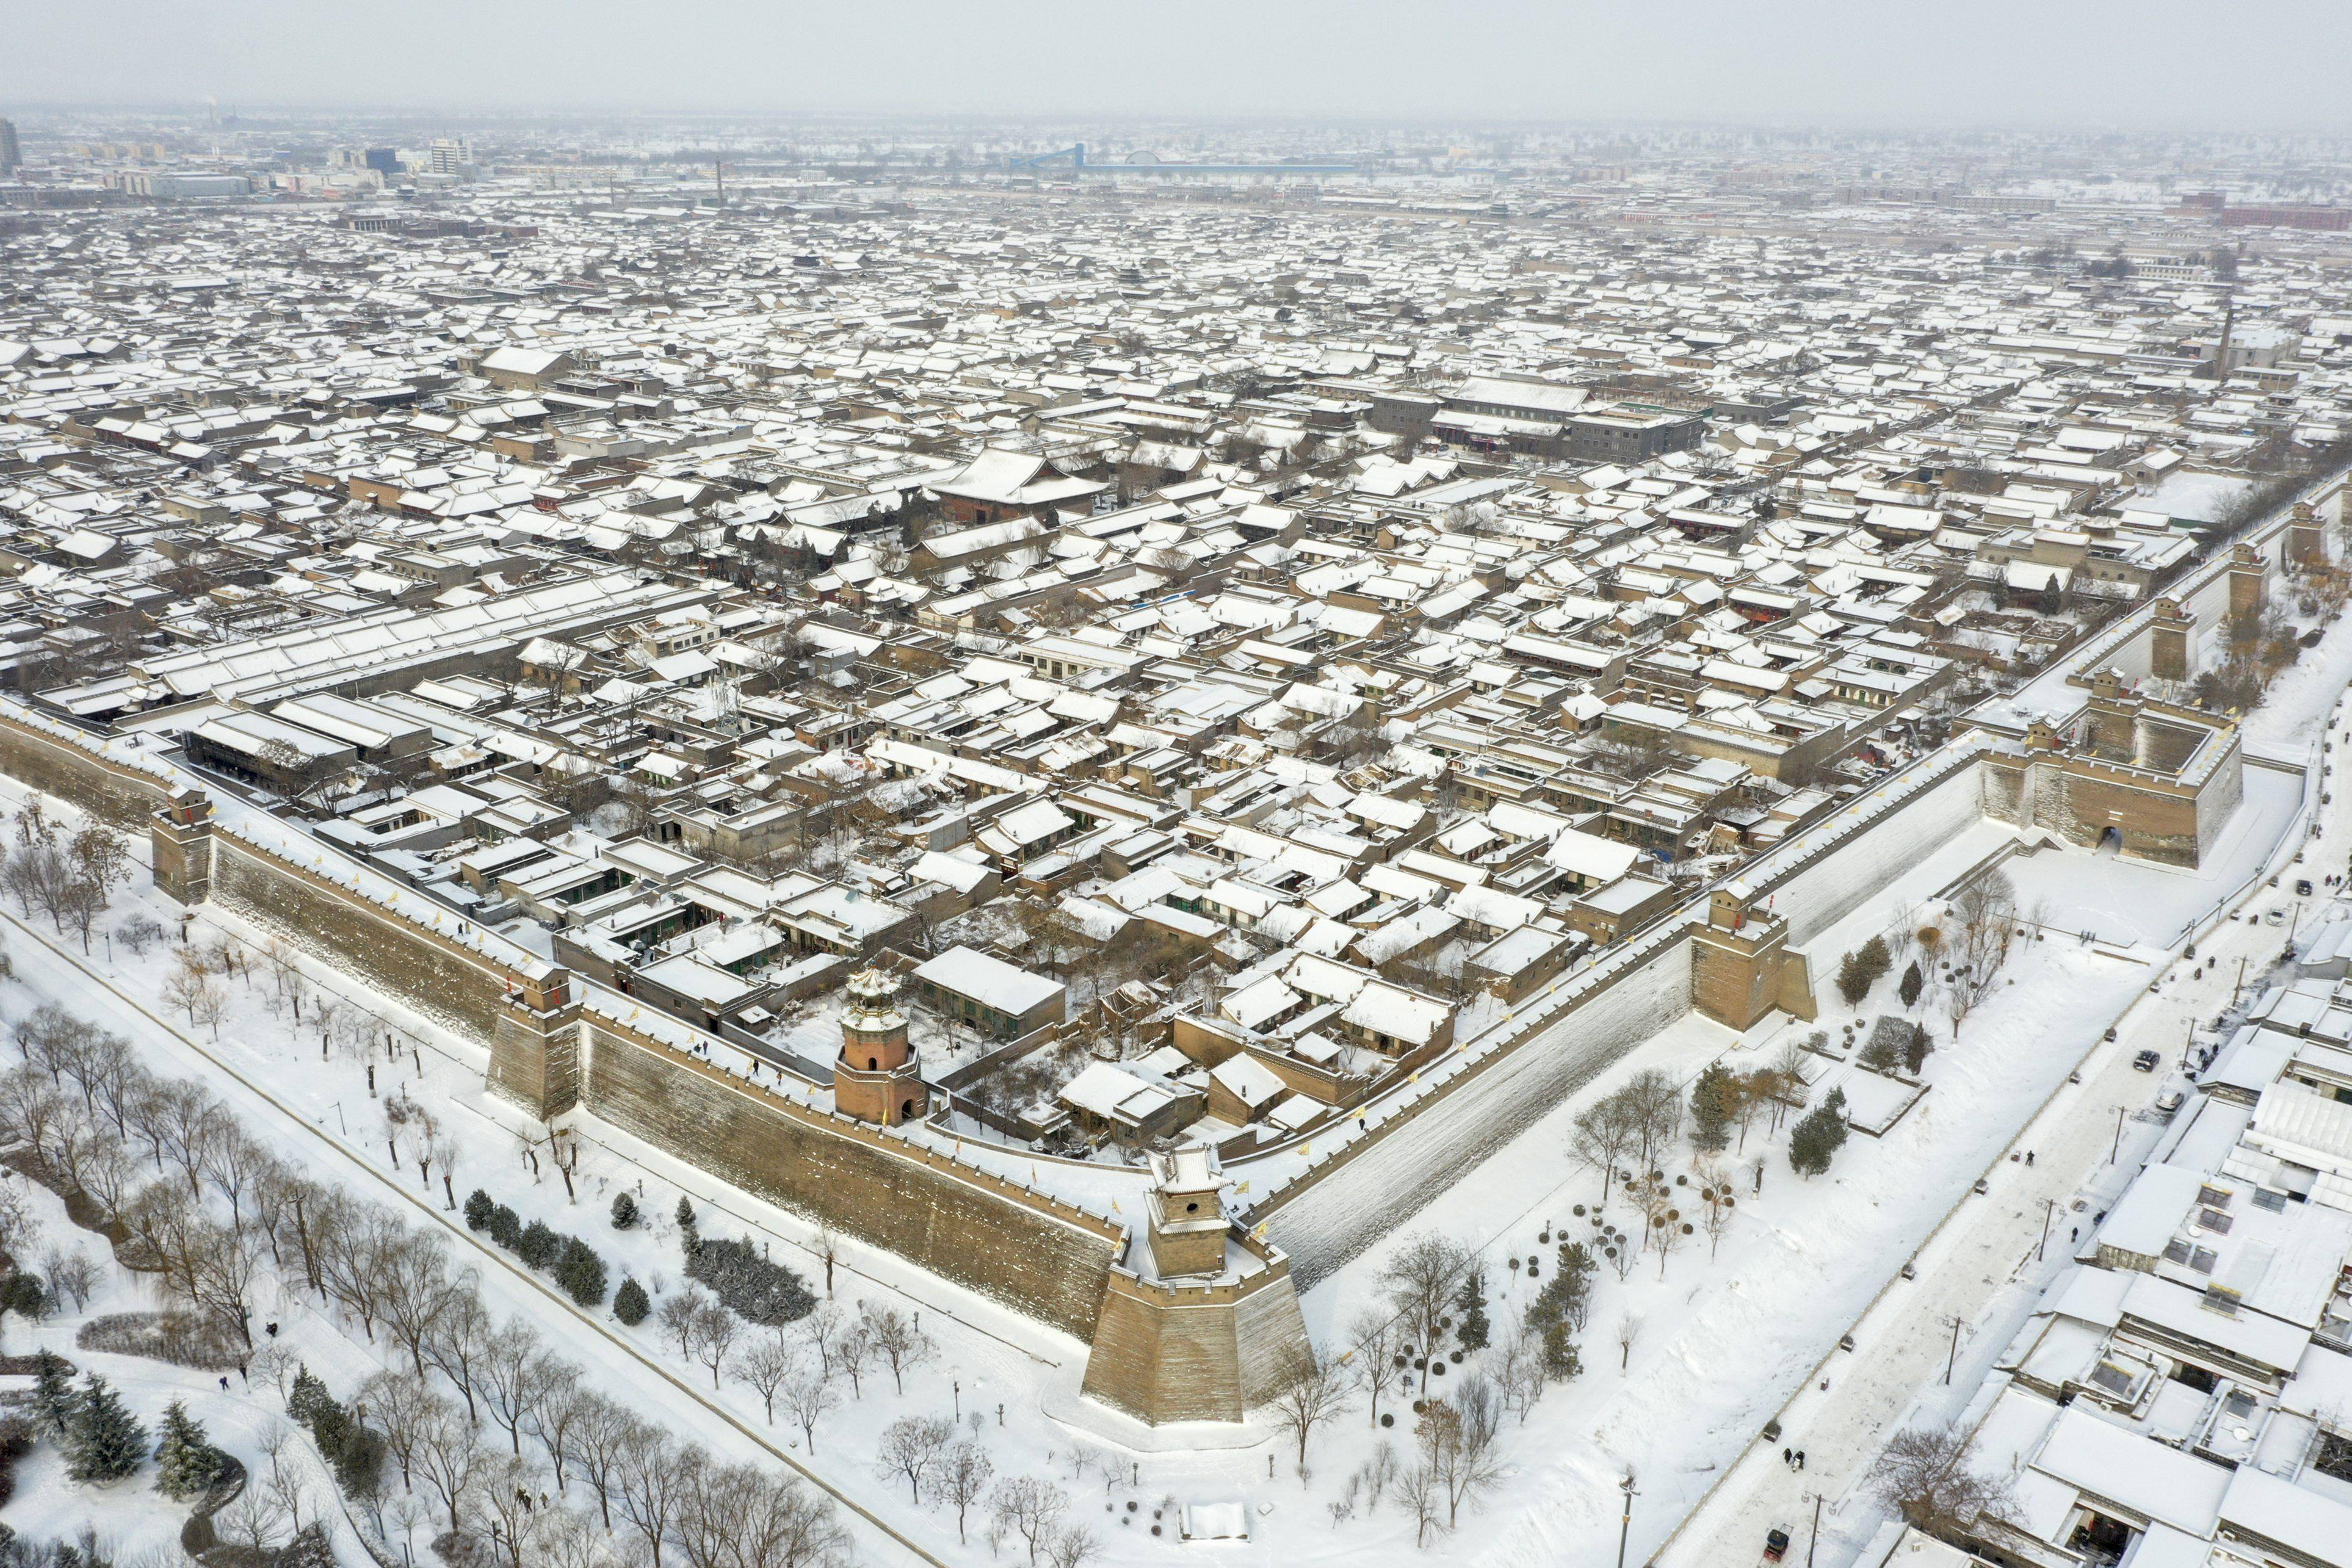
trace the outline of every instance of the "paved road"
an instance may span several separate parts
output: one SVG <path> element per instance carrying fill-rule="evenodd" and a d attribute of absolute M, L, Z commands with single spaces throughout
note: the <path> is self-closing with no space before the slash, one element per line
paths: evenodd
<path fill-rule="evenodd" d="M 1807 1386 L 1784 1416 L 1785 1442 L 1807 1451 L 1804 1472 L 1782 1465 L 1778 1444 L 1755 1448 L 1652 1562 L 1658 1568 L 1714 1568 L 1759 1556 L 1767 1530 L 1776 1525 L 1792 1532 L 1791 1561 L 1808 1543 L 1818 1497 L 1822 1500 L 1820 1563 L 1847 1563 L 1885 1518 L 1865 1480 L 1884 1445 L 1897 1430 L 1957 1416 L 2067 1255 L 2075 1225 L 2088 1242 L 2092 1220 L 2128 1183 L 2160 1125 L 2132 1115 L 2147 1105 L 2164 1075 L 2137 1072 L 2130 1061 L 2141 1050 L 2155 1050 L 2168 1071 L 2179 1059 L 2192 1023 L 2209 1022 L 2230 1003 L 2242 956 L 2249 977 L 2263 973 L 2285 945 L 2286 932 L 2251 919 L 2224 922 L 2126 1013 L 2115 1041 L 2095 1044 L 2081 1070 L 2082 1083 L 2063 1087 L 2013 1145 L 2035 1152 L 2033 1166 L 2002 1160 L 1990 1176 L 1990 1194 L 1969 1197 L 1919 1256 L 1916 1280 L 1896 1282 L 1854 1328 L 1855 1351 L 1833 1354 L 1823 1372 L 1830 1387 Z M 2352 791 L 2321 810 L 2323 834 L 2273 890 L 2259 883 L 2243 906 L 2249 915 L 2300 903 L 2291 893 L 2295 873 L 2332 871 L 2352 842 Z M 1953 1384 L 1942 1382 L 1955 1349 L 1954 1321 L 1960 1324 Z M 2046 1255 L 2035 1260 L 2046 1213 L 2052 1215 Z"/>

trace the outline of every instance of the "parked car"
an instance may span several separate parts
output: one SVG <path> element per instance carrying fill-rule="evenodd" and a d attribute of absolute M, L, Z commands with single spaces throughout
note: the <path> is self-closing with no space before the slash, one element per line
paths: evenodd
<path fill-rule="evenodd" d="M 2152 1072 L 2159 1063 L 2160 1059 L 2158 1053 L 2153 1050 L 2142 1050 L 2135 1055 L 2132 1064 L 2135 1070 L 2146 1072 Z"/>
<path fill-rule="evenodd" d="M 2294 885 L 2294 890 L 2298 896 L 2310 896 L 2314 891 L 2312 882 L 2308 879 L 2298 879 Z"/>
<path fill-rule="evenodd" d="M 2177 1112 L 2185 1102 L 2186 1094 L 2184 1088 L 2177 1082 L 2167 1087 L 2158 1097 L 2156 1103 L 2158 1110 L 2168 1114 Z"/>

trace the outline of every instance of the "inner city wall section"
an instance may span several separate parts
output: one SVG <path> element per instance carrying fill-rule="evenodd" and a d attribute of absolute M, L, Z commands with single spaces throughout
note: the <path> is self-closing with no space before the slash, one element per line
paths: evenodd
<path fill-rule="evenodd" d="M 1727 884 L 1700 892 L 1595 964 L 1378 1100 L 1341 1135 L 1277 1146 L 1228 1167 L 1242 1196 L 1227 1271 L 1196 1281 L 1155 1278 L 1140 1234 L 1150 1206 L 1146 1176 L 972 1145 L 926 1127 L 880 1128 L 835 1114 L 825 1102 L 720 1069 L 707 1040 L 441 909 L 242 802 L 212 800 L 193 777 L 153 754 L 9 704 L 0 705 L 0 771 L 107 819 L 147 827 L 157 886 L 185 904 L 216 903 L 442 1023 L 488 1052 L 487 1088 L 535 1119 L 591 1114 L 748 1191 L 897 1254 L 1088 1343 L 1086 1393 L 1145 1421 L 1239 1420 L 1309 1348 L 1296 1295 L 1395 1228 L 1463 1172 L 1613 1062 L 1692 1010 L 1742 1031 L 1777 1012 L 1810 1019 L 1816 978 L 1801 947 L 1956 831 L 1988 815 L 2021 823 L 2018 759 L 2036 747 L 1996 722 L 1957 740 L 1847 805 Z M 2246 588 L 2231 591 L 2224 568 L 2098 639 L 2100 668 L 2146 669 L 2154 619 L 2220 620 Z M 2115 699 L 2077 663 L 2053 689 L 2069 698 L 2056 722 L 2095 731 L 2094 704 Z M 2274 535 L 2258 558 L 2267 572 L 2288 552 Z M 2178 815 L 2177 789 L 2137 791 Z M 2208 744 L 2237 759 L 2234 730 Z M 2147 830 L 2177 845 L 2177 823 Z"/>

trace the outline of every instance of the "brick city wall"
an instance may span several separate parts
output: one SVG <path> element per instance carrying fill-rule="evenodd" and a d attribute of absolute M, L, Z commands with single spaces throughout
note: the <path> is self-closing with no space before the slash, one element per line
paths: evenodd
<path fill-rule="evenodd" d="M 508 978 L 503 969 L 416 924 L 215 828 L 211 898 L 306 951 L 320 955 L 485 1047 L 492 1044 Z"/>
<path fill-rule="evenodd" d="M 787 1103 L 591 1013 L 583 1026 L 582 1096 L 589 1112 L 728 1182 L 877 1246 L 1084 1340 L 1092 1336 L 1118 1244 L 1118 1228 L 1101 1219 L 1055 1217 L 1045 1198 L 921 1150 Z"/>
<path fill-rule="evenodd" d="M 1689 1013 L 1692 995 L 1691 943 L 1685 931 L 1663 936 L 1654 952 L 1622 968 L 1525 1042 L 1494 1054 L 1402 1113 L 1391 1113 L 1374 1136 L 1349 1143 L 1297 1179 L 1260 1198 L 1244 1222 L 1269 1221 L 1268 1237 L 1290 1257 L 1298 1281 L 1309 1288 L 1379 1239 L 1409 1224 L 1415 1212 L 1601 1071 Z M 1249 1177 L 1250 1161 L 1228 1162 L 1228 1175 Z"/>
<path fill-rule="evenodd" d="M 107 743 L 60 725 L 49 728 L 47 721 L 18 711 L 0 715 L 0 771 L 110 821 L 126 824 L 142 822 L 147 813 L 163 804 L 173 786 L 169 774 L 159 763 L 152 772 L 100 755 Z"/>

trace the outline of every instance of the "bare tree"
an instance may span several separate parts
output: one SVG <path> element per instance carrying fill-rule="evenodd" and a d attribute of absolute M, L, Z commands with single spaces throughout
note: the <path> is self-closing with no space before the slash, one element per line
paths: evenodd
<path fill-rule="evenodd" d="M 442 1373 L 465 1398 L 468 1421 L 478 1419 L 475 1389 L 492 1325 L 478 1297 L 469 1292 L 451 1295 L 446 1306 L 420 1342 L 423 1362 Z"/>
<path fill-rule="evenodd" d="M 780 1387 L 779 1394 L 789 1414 L 803 1431 L 804 1441 L 811 1454 L 814 1453 L 814 1427 L 823 1416 L 838 1406 L 839 1398 L 824 1366 L 822 1363 L 799 1365 Z"/>
<path fill-rule="evenodd" d="M 823 1266 L 825 1293 L 828 1300 L 834 1296 L 835 1272 L 839 1257 L 840 1242 L 838 1235 L 829 1225 L 819 1228 L 814 1239 L 814 1249 Z"/>
<path fill-rule="evenodd" d="M 1314 1430 L 1345 1409 L 1349 1398 L 1350 1382 L 1336 1363 L 1318 1363 L 1310 1352 L 1302 1351 L 1292 1358 L 1281 1375 L 1270 1402 L 1276 1425 L 1295 1438 L 1297 1465 L 1304 1476 L 1307 1444 Z"/>
<path fill-rule="evenodd" d="M 883 1433 L 876 1461 L 877 1473 L 884 1477 L 904 1476 L 910 1485 L 910 1501 L 919 1505 L 921 1482 L 942 1460 L 953 1437 L 954 1424 L 947 1418 L 906 1416 L 894 1420 Z"/>
<path fill-rule="evenodd" d="M 994 1474 L 992 1462 L 977 1442 L 968 1440 L 956 1443 L 944 1456 L 939 1468 L 938 1492 L 956 1509 L 960 1543 L 966 1543 L 966 1523 L 969 1508 L 985 1495 Z"/>
<path fill-rule="evenodd" d="M 1507 1407 L 1514 1411 L 1522 1424 L 1549 1385 L 1549 1378 L 1543 1333 L 1524 1317 L 1514 1317 L 1505 1325 L 1490 1362 L 1497 1389 Z"/>
<path fill-rule="evenodd" d="M 665 1435 L 650 1427 L 640 1427 L 634 1441 L 623 1451 L 614 1473 L 615 1497 L 625 1519 L 635 1531 L 650 1557 L 652 1568 L 660 1568 L 663 1546 L 693 1484 L 692 1462 L 670 1446 Z"/>
<path fill-rule="evenodd" d="M 399 1468 L 404 1492 L 411 1490 L 414 1460 L 436 1408 L 449 1403 L 433 1391 L 419 1374 L 383 1370 L 372 1375 L 354 1392 L 353 1407 L 363 1414 L 367 1424 L 382 1434 L 387 1449 Z"/>
<path fill-rule="evenodd" d="M 439 1239 L 425 1232 L 409 1232 L 395 1243 L 391 1255 L 394 1265 L 382 1291 L 381 1308 L 388 1333 L 409 1354 L 412 1368 L 421 1377 L 426 1368 L 425 1345 L 459 1296 L 474 1297 L 478 1289 L 478 1278 L 469 1267 L 453 1277 L 448 1270 L 446 1252 Z"/>
<path fill-rule="evenodd" d="M 1445 1509 L 1445 1489 L 1435 1466 L 1426 1457 L 1404 1469 L 1396 1481 L 1398 1497 L 1416 1523 L 1416 1545 L 1425 1545 L 1429 1531 L 1441 1524 Z"/>
<path fill-rule="evenodd" d="M 1068 1506 L 1066 1495 L 1055 1484 L 1032 1475 L 1009 1478 L 996 1487 L 992 1514 L 1001 1524 L 1022 1538 L 1027 1547 L 1031 1563 L 1035 1563 L 1041 1550 L 1054 1533 Z"/>
<path fill-rule="evenodd" d="M 1616 1333 L 1616 1339 L 1621 1347 L 1621 1371 L 1630 1365 L 1630 1350 L 1638 1340 L 1643 1321 L 1641 1315 L 1628 1312 L 1620 1317 Z"/>
<path fill-rule="evenodd" d="M 601 1521 L 607 1531 L 612 1528 L 611 1503 L 625 1459 L 643 1439 L 639 1432 L 643 1424 L 636 1416 L 603 1395 L 593 1390 L 583 1396 L 583 1405 L 574 1423 L 571 1444 L 571 1461 L 596 1495 Z"/>
<path fill-rule="evenodd" d="M 1969 1433 L 1956 1427 L 1912 1428 L 1900 1433 L 1887 1444 L 1870 1473 L 1870 1481 L 1883 1500 L 1914 1528 L 1947 1541 L 1960 1541 L 1975 1531 L 1982 1519 L 2007 1520 L 2011 1512 L 2011 1490 L 2006 1478 L 1984 1475 L 1969 1464 Z"/>
<path fill-rule="evenodd" d="M 1465 1247 L 1433 1235 L 1424 1234 L 1410 1239 L 1391 1260 L 1380 1277 L 1381 1283 L 1423 1356 L 1436 1355 L 1441 1325 L 1464 1277 L 1475 1263 L 1475 1255 Z"/>
<path fill-rule="evenodd" d="M 1437 1476 L 1445 1494 L 1448 1528 L 1458 1523 L 1459 1508 L 1466 1500 L 1495 1486 L 1503 1472 L 1496 1447 L 1503 1405 L 1489 1381 L 1475 1372 L 1458 1387 L 1451 1400 L 1429 1400 L 1416 1432 L 1422 1442 L 1424 1460 Z"/>
<path fill-rule="evenodd" d="M 720 1375 L 741 1326 L 734 1313 L 713 1299 L 706 1298 L 691 1317 L 687 1338 L 688 1354 L 709 1368 L 712 1375 L 714 1391 L 720 1387 Z"/>
<path fill-rule="evenodd" d="M 1369 1394 L 1370 1421 L 1377 1427 L 1380 1403 L 1384 1393 L 1396 1383 L 1403 1369 L 1398 1364 L 1404 1350 L 1405 1335 L 1401 1318 L 1394 1312 L 1373 1307 L 1359 1312 L 1349 1330 L 1349 1362 L 1358 1383 Z"/>
<path fill-rule="evenodd" d="M 1614 1175 L 1639 1145 L 1643 1127 L 1629 1103 L 1612 1094 L 1582 1109 L 1574 1119 L 1570 1144 L 1570 1156 L 1580 1165 L 1603 1175 L 1601 1206 L 1605 1208 Z"/>
<path fill-rule="evenodd" d="M 861 1315 L 865 1338 L 892 1372 L 896 1391 L 903 1396 L 903 1374 L 929 1361 L 936 1349 L 935 1341 L 911 1326 L 906 1315 L 895 1306 L 868 1307 Z"/>
<path fill-rule="evenodd" d="M 548 1378 L 550 1364 L 536 1330 L 524 1320 L 516 1317 L 490 1334 L 483 1343 L 477 1384 L 484 1404 L 499 1425 L 509 1433 L 511 1452 L 520 1457 L 521 1427 Z"/>
<path fill-rule="evenodd" d="M 760 1394 L 767 1423 L 773 1425 L 775 1402 L 782 1387 L 802 1364 L 802 1354 L 778 1327 L 756 1340 L 731 1359 L 730 1369 L 735 1376 Z"/>
<path fill-rule="evenodd" d="M 413 1454 L 415 1474 L 423 1479 L 429 1492 L 438 1500 L 453 1531 L 460 1527 L 462 1511 L 472 1493 L 474 1479 L 488 1456 L 482 1450 L 474 1423 L 445 1400 L 423 1412 L 416 1426 Z"/>

